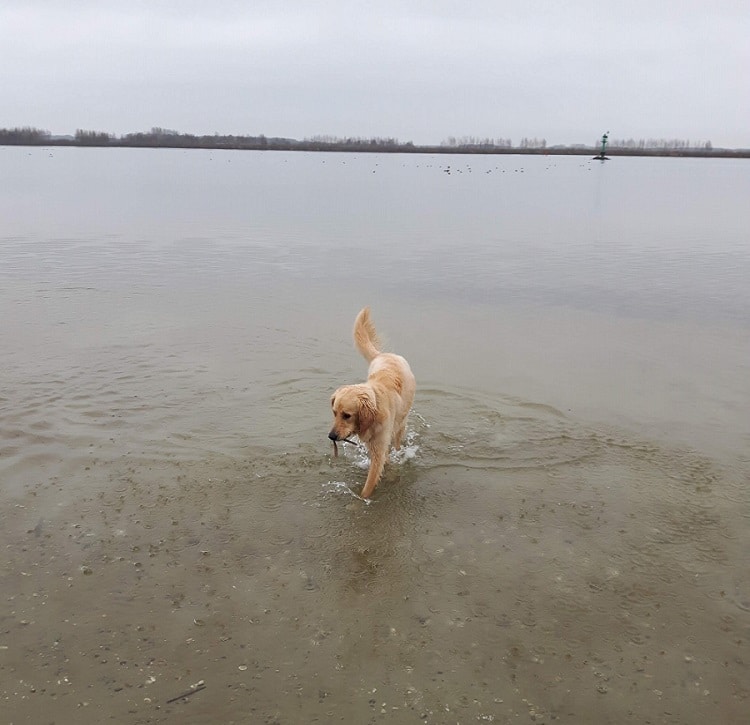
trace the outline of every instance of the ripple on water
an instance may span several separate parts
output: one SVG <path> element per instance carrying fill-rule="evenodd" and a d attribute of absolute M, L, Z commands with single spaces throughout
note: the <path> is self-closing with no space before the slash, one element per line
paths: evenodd
<path fill-rule="evenodd" d="M 563 413 L 549 406 L 532 404 L 509 397 L 489 397 L 478 392 L 455 389 L 428 388 L 419 392 L 418 404 L 422 413 L 432 421 L 433 429 L 427 441 L 429 455 L 435 459 L 435 465 L 452 466 L 490 470 L 507 470 L 544 467 L 548 468 L 577 462 L 596 454 L 601 448 L 601 442 L 588 433 L 577 431 Z M 458 428 L 448 427 L 458 423 Z"/>

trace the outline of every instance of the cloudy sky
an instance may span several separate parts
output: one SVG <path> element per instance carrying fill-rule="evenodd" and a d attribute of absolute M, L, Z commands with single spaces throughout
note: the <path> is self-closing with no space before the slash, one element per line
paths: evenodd
<path fill-rule="evenodd" d="M 749 0 L 488 0 L 378 1 L 253 0 L 2 0 L 0 7 L 0 127 L 34 126 L 65 134 L 83 128 L 120 134 L 158 126 L 193 133 L 227 133 L 305 138 L 316 135 L 393 137 L 417 143 L 438 143 L 450 136 L 504 138 L 539 137 L 551 144 L 593 143 L 607 129 L 613 138 L 654 138 L 711 140 L 714 146 L 750 147 L 750 9 Z"/>

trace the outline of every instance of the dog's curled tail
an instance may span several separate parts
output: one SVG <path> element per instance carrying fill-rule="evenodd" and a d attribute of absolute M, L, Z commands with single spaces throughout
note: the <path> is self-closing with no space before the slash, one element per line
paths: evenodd
<path fill-rule="evenodd" d="M 380 349 L 381 344 L 373 323 L 370 317 L 370 312 L 369 307 L 365 307 L 359 313 L 355 321 L 353 334 L 356 347 L 368 362 L 372 361 L 380 353 Z"/>

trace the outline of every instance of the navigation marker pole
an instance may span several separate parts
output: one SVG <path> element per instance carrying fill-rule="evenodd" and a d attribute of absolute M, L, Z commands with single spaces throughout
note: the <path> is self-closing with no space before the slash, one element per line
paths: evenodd
<path fill-rule="evenodd" d="M 609 157 L 605 157 L 605 152 L 609 131 L 603 134 L 601 141 L 601 150 L 600 154 L 594 157 L 594 159 L 599 160 L 609 160 Z"/>

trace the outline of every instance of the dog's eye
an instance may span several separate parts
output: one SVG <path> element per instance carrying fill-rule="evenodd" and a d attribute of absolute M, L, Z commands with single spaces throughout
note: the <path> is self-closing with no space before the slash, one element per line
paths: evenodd
<path fill-rule="evenodd" d="M 347 420 L 351 418 L 351 414 L 347 413 L 342 413 L 342 418 L 345 420 Z"/>

